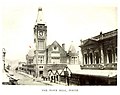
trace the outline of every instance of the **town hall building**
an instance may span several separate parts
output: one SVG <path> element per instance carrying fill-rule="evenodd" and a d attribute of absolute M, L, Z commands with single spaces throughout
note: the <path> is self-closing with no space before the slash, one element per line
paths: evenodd
<path fill-rule="evenodd" d="M 76 52 L 74 46 L 70 46 L 70 48 L 67 54 L 67 51 L 65 51 L 65 44 L 64 42 L 61 46 L 57 41 L 55 41 L 50 45 L 47 46 L 47 27 L 45 22 L 44 21 L 42 15 L 43 17 L 42 8 L 40 8 L 39 7 L 38 12 L 36 23 L 34 27 L 34 41 L 35 49 L 30 49 L 27 55 L 26 56 L 27 64 L 23 66 L 27 72 L 28 73 L 33 75 L 34 76 L 39 77 L 43 76 L 47 77 L 48 75 L 48 71 L 51 70 L 57 70 L 61 69 L 61 70 L 65 68 L 67 65 L 68 64 L 78 64 L 79 57 L 79 53 Z"/>

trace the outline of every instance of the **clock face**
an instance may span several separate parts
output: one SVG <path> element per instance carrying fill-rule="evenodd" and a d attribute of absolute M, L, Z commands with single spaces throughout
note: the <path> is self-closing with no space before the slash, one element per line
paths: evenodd
<path fill-rule="evenodd" d="M 43 32 L 42 31 L 38 31 L 38 36 L 43 36 Z"/>
<path fill-rule="evenodd" d="M 39 35 L 42 36 L 43 34 L 43 32 L 39 32 Z"/>

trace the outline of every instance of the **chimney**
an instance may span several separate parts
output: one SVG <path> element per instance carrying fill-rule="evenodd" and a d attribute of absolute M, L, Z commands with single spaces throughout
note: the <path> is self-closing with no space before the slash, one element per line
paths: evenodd
<path fill-rule="evenodd" d="M 63 42 L 62 47 L 65 51 L 65 44 Z"/>
<path fill-rule="evenodd" d="M 101 30 L 99 39 L 103 39 L 103 34 Z"/>
<path fill-rule="evenodd" d="M 101 30 L 100 35 L 102 35 L 102 31 Z"/>

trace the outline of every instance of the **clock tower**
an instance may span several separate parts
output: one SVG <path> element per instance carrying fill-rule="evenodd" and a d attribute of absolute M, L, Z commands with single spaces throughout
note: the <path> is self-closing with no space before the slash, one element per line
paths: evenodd
<path fill-rule="evenodd" d="M 39 7 L 38 12 L 36 23 L 34 27 L 34 37 L 35 51 L 34 50 L 35 55 L 34 58 L 36 62 L 36 64 L 46 64 L 46 44 L 47 40 L 46 42 L 47 38 L 47 27 L 44 21 L 43 20 L 42 8 L 40 8 Z"/>

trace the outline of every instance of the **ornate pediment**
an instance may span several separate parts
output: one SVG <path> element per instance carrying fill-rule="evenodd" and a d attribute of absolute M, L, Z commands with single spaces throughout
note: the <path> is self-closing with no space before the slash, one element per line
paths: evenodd
<path fill-rule="evenodd" d="M 98 41 L 95 39 L 89 39 L 82 45 L 84 46 L 93 45 L 94 44 L 98 44 Z"/>

